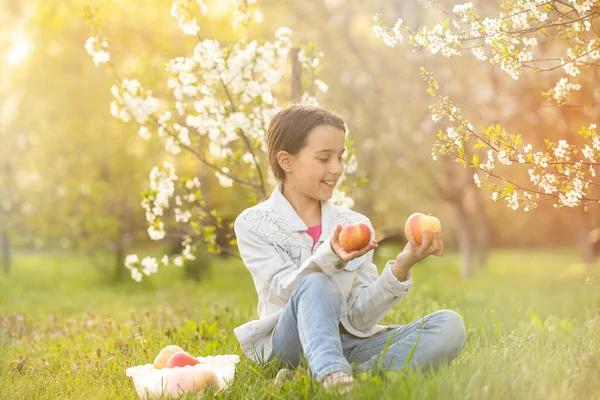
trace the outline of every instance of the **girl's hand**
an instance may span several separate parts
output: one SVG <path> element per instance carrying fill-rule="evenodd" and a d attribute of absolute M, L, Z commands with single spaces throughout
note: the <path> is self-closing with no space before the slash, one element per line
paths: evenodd
<path fill-rule="evenodd" d="M 430 255 L 434 255 L 439 257 L 443 256 L 444 250 L 444 244 L 437 231 L 433 231 L 433 236 L 430 242 L 428 232 L 424 230 L 422 233 L 422 241 L 421 246 L 417 244 L 411 232 L 408 233 L 408 242 L 402 252 L 397 256 L 405 259 L 408 258 L 414 263 L 419 261 Z"/>
<path fill-rule="evenodd" d="M 349 252 L 343 249 L 339 241 L 339 235 L 342 229 L 342 225 L 337 225 L 336 228 L 331 237 L 330 243 L 332 249 L 336 255 L 345 262 L 348 262 L 367 253 L 367 252 L 379 247 L 378 246 L 378 242 L 376 240 L 372 240 L 368 245 L 361 249 L 354 251 Z"/>

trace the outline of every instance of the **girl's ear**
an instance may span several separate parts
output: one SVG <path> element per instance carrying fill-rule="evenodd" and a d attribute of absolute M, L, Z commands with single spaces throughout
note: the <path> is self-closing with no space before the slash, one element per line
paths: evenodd
<path fill-rule="evenodd" d="M 290 172 L 293 166 L 293 156 L 289 153 L 286 151 L 281 151 L 277 152 L 277 157 L 278 163 L 283 170 L 289 172 Z"/>

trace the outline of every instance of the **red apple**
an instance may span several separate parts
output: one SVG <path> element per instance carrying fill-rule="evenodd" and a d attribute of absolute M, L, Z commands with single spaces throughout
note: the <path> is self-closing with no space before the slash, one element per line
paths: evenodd
<path fill-rule="evenodd" d="M 160 351 L 154 361 L 154 369 L 161 369 L 165 367 L 168 360 L 174 353 L 183 351 L 183 349 L 175 345 L 168 345 Z"/>
<path fill-rule="evenodd" d="M 420 245 L 422 244 L 422 232 L 427 231 L 430 242 L 430 244 L 432 239 L 434 230 L 438 232 L 441 235 L 442 228 L 439 219 L 433 216 L 428 216 L 421 213 L 412 213 L 408 218 L 405 224 L 405 235 L 408 241 L 408 233 L 411 232 L 417 244 Z"/>
<path fill-rule="evenodd" d="M 191 356 L 185 351 L 180 351 L 173 354 L 168 360 L 165 367 L 167 368 L 180 367 L 199 364 L 199 361 L 195 358 Z"/>
<path fill-rule="evenodd" d="M 343 249 L 349 252 L 361 249 L 367 246 L 371 240 L 371 233 L 370 229 L 367 224 L 362 223 L 347 226 L 342 229 L 339 235 L 339 242 Z"/>

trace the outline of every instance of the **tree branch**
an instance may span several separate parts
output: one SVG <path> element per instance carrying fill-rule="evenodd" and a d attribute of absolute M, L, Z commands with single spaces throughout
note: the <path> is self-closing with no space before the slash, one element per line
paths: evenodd
<path fill-rule="evenodd" d="M 241 178 L 237 176 L 224 171 L 219 167 L 206 159 L 203 154 L 186 145 L 181 144 L 177 136 L 168 129 L 169 128 L 164 127 L 165 131 L 172 137 L 178 140 L 180 145 L 185 149 L 193 154 L 204 163 L 211 168 L 235 181 L 239 183 L 245 184 L 255 188 L 260 189 L 260 185 L 252 181 Z M 155 115 L 151 115 L 150 118 L 157 126 L 161 126 L 157 119 Z"/>
<path fill-rule="evenodd" d="M 238 128 L 238 133 L 243 139 L 250 152 L 259 177 L 260 183 L 260 189 L 261 193 L 265 194 L 265 184 L 262 172 L 257 160 L 256 155 L 253 148 L 250 140 L 241 128 Z M 221 77 L 220 81 L 225 92 L 231 104 L 233 112 L 237 112 L 235 104 L 227 86 Z"/>

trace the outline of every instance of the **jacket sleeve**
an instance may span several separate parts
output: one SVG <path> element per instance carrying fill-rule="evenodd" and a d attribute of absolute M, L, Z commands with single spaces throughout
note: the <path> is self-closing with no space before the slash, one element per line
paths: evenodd
<path fill-rule="evenodd" d="M 406 280 L 401 282 L 393 275 L 391 267 L 395 260 L 389 260 L 386 264 L 380 276 L 376 265 L 372 263 L 374 251 L 370 251 L 364 255 L 364 261 L 357 269 L 357 274 L 348 299 L 348 318 L 351 324 L 358 330 L 367 330 L 377 324 L 394 305 L 400 302 L 402 298 L 408 291 L 412 285 L 412 274 L 409 272 Z"/>
<path fill-rule="evenodd" d="M 331 277 L 341 273 L 347 264 L 337 256 L 330 247 L 330 237 L 322 243 L 314 254 L 304 261 L 299 267 L 288 257 L 284 257 L 274 244 L 270 243 L 260 236 L 242 214 L 234 221 L 234 229 L 238 246 L 242 260 L 251 274 L 257 289 L 267 294 L 267 301 L 284 305 L 289 300 L 296 285 L 302 277 L 314 272 L 323 272 Z"/>

